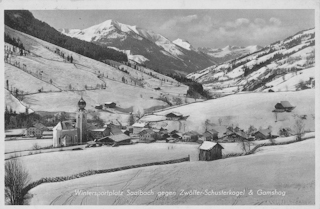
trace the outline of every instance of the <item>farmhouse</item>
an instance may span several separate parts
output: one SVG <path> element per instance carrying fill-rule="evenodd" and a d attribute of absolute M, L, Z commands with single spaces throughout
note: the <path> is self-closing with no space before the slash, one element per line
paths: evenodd
<path fill-rule="evenodd" d="M 59 122 L 53 129 L 53 147 L 67 146 L 74 145 L 78 145 L 79 143 L 79 141 L 77 135 L 77 130 L 74 126 L 71 121 L 61 121 L 63 122 Z"/>
<path fill-rule="evenodd" d="M 288 101 L 281 101 L 281 102 L 276 104 L 275 107 L 275 109 L 287 111 L 285 112 L 291 112 L 295 107 L 296 106 L 292 106 Z"/>
<path fill-rule="evenodd" d="M 98 104 L 96 104 L 95 107 L 95 109 L 102 109 L 104 107 L 102 105 Z"/>
<path fill-rule="evenodd" d="M 105 102 L 104 105 L 106 108 L 115 108 L 116 107 L 116 103 L 114 102 Z"/>
<path fill-rule="evenodd" d="M 107 135 L 111 132 L 107 129 L 109 128 L 95 128 L 97 129 L 93 129 L 88 131 L 89 133 L 89 138 L 93 139 L 97 139 L 102 138 L 106 136 L 109 136 Z"/>
<path fill-rule="evenodd" d="M 31 127 L 30 127 L 26 130 L 26 134 L 24 134 L 28 137 L 34 137 L 41 138 L 43 134 L 43 132 L 48 130 L 48 128 L 42 124 L 41 123 L 37 123 L 35 124 Z"/>
<path fill-rule="evenodd" d="M 271 130 L 269 129 L 263 129 L 261 130 L 260 130 L 254 133 L 255 139 L 258 140 L 262 140 L 271 138 Z"/>
<path fill-rule="evenodd" d="M 167 120 L 185 120 L 190 116 L 184 116 L 180 113 L 178 112 L 172 112 L 170 113 L 169 113 L 165 115 Z"/>
<path fill-rule="evenodd" d="M 235 141 L 239 141 L 248 140 L 249 138 L 247 134 L 242 130 L 238 131 L 230 131 L 229 134 L 228 132 L 224 138 L 225 139 L 228 141 L 235 142 Z"/>
<path fill-rule="evenodd" d="M 216 130 L 212 129 L 213 130 L 208 130 L 204 132 L 202 137 L 203 141 L 213 141 L 218 139 L 218 132 Z"/>
<path fill-rule="evenodd" d="M 148 128 L 149 129 L 145 129 L 140 132 L 139 132 L 138 136 L 139 134 L 139 142 L 148 143 L 156 141 L 156 134 L 152 129 Z"/>
<path fill-rule="evenodd" d="M 143 130 L 145 128 L 149 128 L 149 124 L 146 122 L 142 122 L 140 123 L 134 123 L 132 126 L 133 130 L 133 134 L 137 134 Z"/>
<path fill-rule="evenodd" d="M 194 142 L 198 141 L 199 135 L 196 131 L 191 131 L 184 133 L 182 136 L 182 140 L 186 142 Z"/>
<path fill-rule="evenodd" d="M 199 148 L 199 161 L 210 161 L 220 159 L 222 158 L 222 149 L 225 149 L 218 143 L 213 142 L 209 141 L 204 141 Z"/>

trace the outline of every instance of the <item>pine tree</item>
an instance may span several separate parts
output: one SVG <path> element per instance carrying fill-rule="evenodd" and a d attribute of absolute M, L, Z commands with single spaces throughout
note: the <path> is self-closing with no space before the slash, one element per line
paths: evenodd
<path fill-rule="evenodd" d="M 72 64 L 73 62 L 73 58 L 71 54 L 70 61 Z"/>

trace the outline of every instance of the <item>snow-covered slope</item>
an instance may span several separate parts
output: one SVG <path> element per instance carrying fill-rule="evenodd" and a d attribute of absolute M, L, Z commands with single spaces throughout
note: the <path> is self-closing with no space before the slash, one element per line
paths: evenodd
<path fill-rule="evenodd" d="M 114 20 L 109 20 L 82 30 L 76 29 L 67 30 L 62 28 L 61 32 L 66 35 L 108 47 L 114 47 L 122 51 L 130 51 L 129 60 L 142 62 L 154 69 L 158 69 L 161 71 L 170 72 L 174 71 L 187 72 L 191 72 L 211 65 L 215 63 L 210 57 L 193 49 L 191 46 L 187 47 L 182 47 L 172 42 L 162 35 L 146 29 L 121 23 Z"/>
<path fill-rule="evenodd" d="M 229 46 L 229 45 L 223 48 L 214 49 L 212 48 L 199 48 L 198 50 L 210 56 L 220 63 L 224 62 L 243 56 L 243 55 L 252 53 L 262 49 L 262 47 L 257 45 L 247 46 L 248 47 L 234 46 Z"/>
<path fill-rule="evenodd" d="M 25 112 L 25 108 L 22 105 L 28 106 L 35 111 L 47 111 L 54 112 L 61 111 L 72 112 L 76 110 L 76 105 L 81 93 L 87 102 L 87 109 L 94 109 L 94 105 L 110 101 L 116 102 L 118 107 L 122 108 L 122 112 L 126 113 L 132 112 L 134 108 L 150 109 L 154 107 L 159 107 L 166 106 L 166 103 L 156 99 L 163 93 L 170 96 L 182 95 L 187 92 L 188 87 L 167 76 L 161 74 L 142 66 L 134 68 L 120 63 L 114 62 L 107 64 L 85 57 L 73 52 L 9 28 L 5 26 L 5 33 L 12 37 L 19 38 L 24 47 L 31 52 L 25 56 L 20 56 L 14 53 L 11 57 L 9 62 L 5 63 L 5 77 L 14 95 L 16 90 L 21 94 L 25 95 L 21 103 L 13 96 L 9 93 L 6 97 L 6 105 L 17 112 Z M 56 48 L 68 55 L 73 57 L 73 63 L 68 62 L 56 53 Z M 12 45 L 6 44 L 7 48 L 12 48 Z M 153 90 L 160 86 L 160 90 Z M 19 66 L 15 65 L 19 62 Z"/>
<path fill-rule="evenodd" d="M 261 91 L 269 87 L 270 82 L 287 74 L 298 75 L 300 70 L 306 69 L 314 66 L 315 60 L 315 33 L 314 29 L 309 29 L 298 33 L 281 41 L 276 42 L 256 51 L 260 47 L 254 46 L 246 47 L 246 50 L 253 52 L 219 65 L 215 65 L 194 73 L 189 74 L 187 77 L 198 81 L 205 84 L 213 93 L 215 92 L 213 88 L 228 88 L 231 86 L 239 86 L 240 90 Z M 234 48 L 229 46 L 216 53 L 221 53 Z M 277 90 L 283 90 L 283 87 L 276 88 L 278 87 L 273 86 Z M 293 90 L 292 85 L 289 89 Z"/>

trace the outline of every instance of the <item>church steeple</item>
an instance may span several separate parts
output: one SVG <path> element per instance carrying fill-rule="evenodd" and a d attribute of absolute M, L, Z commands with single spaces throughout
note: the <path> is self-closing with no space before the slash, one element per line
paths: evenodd
<path fill-rule="evenodd" d="M 86 104 L 85 100 L 81 97 L 81 98 L 78 103 L 79 110 L 84 110 L 86 106 Z"/>

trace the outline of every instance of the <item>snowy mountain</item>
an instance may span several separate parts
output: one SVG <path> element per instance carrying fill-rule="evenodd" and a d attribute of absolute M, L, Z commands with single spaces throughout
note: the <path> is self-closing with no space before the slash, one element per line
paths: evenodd
<path fill-rule="evenodd" d="M 181 39 L 177 39 L 173 41 L 173 43 L 185 49 L 190 51 L 191 50 L 196 50 L 188 41 Z"/>
<path fill-rule="evenodd" d="M 256 45 L 244 47 L 240 46 L 231 46 L 229 45 L 225 47 L 221 49 L 221 48 L 216 49 L 210 48 L 199 48 L 198 50 L 208 55 L 213 58 L 216 62 L 221 63 L 240 57 L 246 54 L 252 53 L 261 49 L 263 47 Z"/>
<path fill-rule="evenodd" d="M 279 91 L 298 90 L 302 88 L 313 88 L 315 54 L 315 29 L 309 29 L 300 32 L 283 40 L 271 44 L 261 49 L 259 46 L 251 46 L 239 49 L 253 52 L 224 63 L 219 65 L 214 65 L 197 72 L 187 75 L 187 77 L 204 84 L 206 88 L 212 92 L 234 93 L 240 91 Z M 213 53 L 222 55 L 225 52 L 237 48 L 229 46 L 217 51 Z"/>
<path fill-rule="evenodd" d="M 114 20 L 108 20 L 104 22 L 82 30 L 76 29 L 63 29 L 59 31 L 64 34 L 76 38 L 111 48 L 115 48 L 121 51 L 129 52 L 130 57 L 127 57 L 133 61 L 141 63 L 139 64 L 144 64 L 153 69 L 157 69 L 162 72 L 171 73 L 175 71 L 183 73 L 189 72 L 193 72 L 204 68 L 210 66 L 215 63 L 211 57 L 201 52 L 199 52 L 193 49 L 190 44 L 182 40 L 173 42 L 162 35 L 153 32 L 149 30 L 143 29 L 138 27 L 120 23 Z"/>

